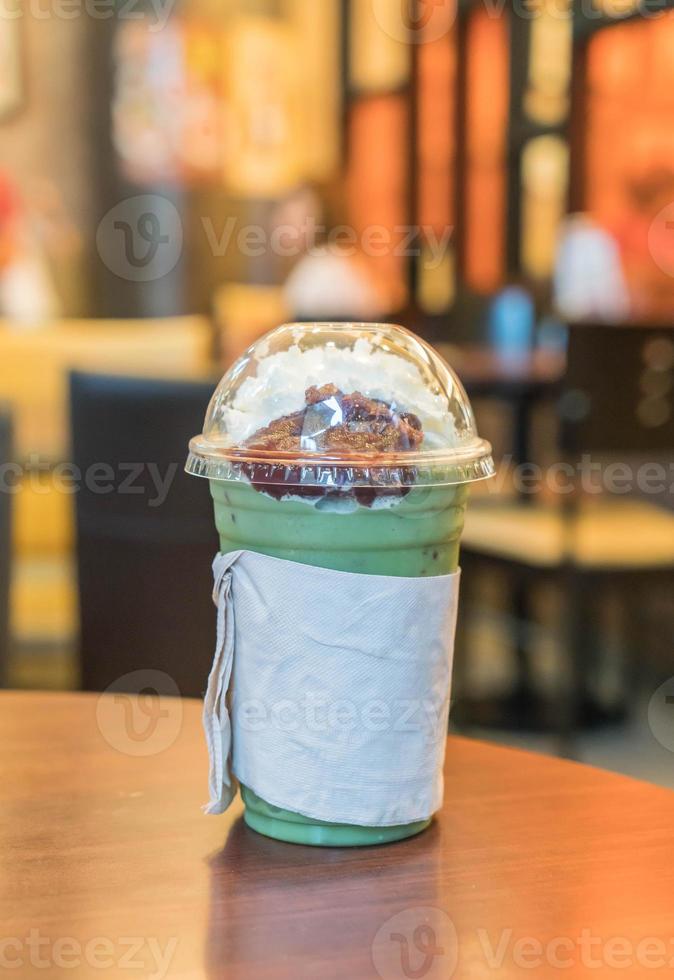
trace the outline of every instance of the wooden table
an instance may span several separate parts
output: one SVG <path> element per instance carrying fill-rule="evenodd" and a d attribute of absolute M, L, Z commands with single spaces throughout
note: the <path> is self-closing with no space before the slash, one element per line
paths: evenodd
<path fill-rule="evenodd" d="M 0 968 L 17 977 L 137 977 L 355 980 L 383 978 L 591 977 L 618 974 L 642 977 L 667 973 L 674 957 L 674 793 L 577 765 L 455 738 L 448 740 L 446 806 L 429 832 L 393 846 L 355 850 L 321 850 L 282 844 L 256 835 L 243 825 L 238 807 L 224 817 L 205 817 L 200 811 L 207 784 L 198 702 L 141 702 L 129 695 L 0 694 Z"/>

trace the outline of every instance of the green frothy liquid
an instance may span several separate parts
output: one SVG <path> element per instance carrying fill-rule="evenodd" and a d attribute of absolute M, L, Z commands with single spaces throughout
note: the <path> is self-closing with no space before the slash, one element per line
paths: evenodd
<path fill-rule="evenodd" d="M 468 492 L 468 485 L 416 488 L 390 508 L 359 507 L 347 512 L 324 509 L 325 501 L 317 507 L 296 499 L 276 500 L 244 483 L 210 481 L 221 551 L 247 550 L 310 565 L 354 573 L 407 577 L 422 577 L 453 573 L 458 567 L 459 547 Z M 323 846 L 360 846 L 403 839 L 423 830 L 431 821 L 382 828 L 323 823 L 275 807 L 261 799 L 248 788 L 241 787 L 246 808 L 244 819 L 254 830 L 281 840 Z"/>

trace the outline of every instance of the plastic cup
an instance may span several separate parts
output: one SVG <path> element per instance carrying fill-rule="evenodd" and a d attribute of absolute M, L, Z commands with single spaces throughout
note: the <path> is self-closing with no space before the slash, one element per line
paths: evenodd
<path fill-rule="evenodd" d="M 470 482 L 491 475 L 490 446 L 477 438 L 468 401 L 457 379 L 432 350 L 401 328 L 371 325 L 291 325 L 275 331 L 252 349 L 222 382 L 211 404 L 204 435 L 192 441 L 188 471 L 209 477 L 222 553 L 243 549 L 309 565 L 362 574 L 410 577 L 444 575 L 457 571 L 461 535 Z M 389 351 L 393 334 L 397 351 L 411 352 L 409 364 L 417 370 L 422 388 L 425 368 L 439 381 L 440 403 L 446 398 L 447 432 L 461 430 L 461 419 L 465 422 L 463 437 L 453 446 L 440 446 L 442 426 L 431 450 L 384 457 L 361 453 L 343 456 L 319 450 L 296 453 L 251 453 L 244 443 L 228 438 L 226 418 L 234 430 L 241 422 L 238 405 L 246 406 L 246 399 L 237 398 L 242 376 L 255 379 L 250 372 L 274 355 L 288 351 L 288 331 L 301 351 L 301 340 L 309 337 L 305 350 L 316 351 L 317 338 L 342 338 L 347 352 L 363 336 L 376 347 L 377 340 Z M 242 785 L 245 822 L 256 831 L 284 841 L 325 846 L 354 846 L 390 842 L 412 836 L 427 827 L 431 819 L 392 827 L 374 827 L 322 822 L 273 806 Z M 339 370 L 330 351 L 318 382 L 329 383 Z M 412 387 L 401 407 L 413 412 L 418 408 Z M 271 406 L 266 415 L 283 417 L 286 395 L 281 393 L 282 406 Z M 419 395 L 418 404 L 430 411 L 431 402 Z M 266 385 L 280 384 L 272 369 Z M 315 435 L 316 419 L 305 423 L 312 428 L 309 444 Z M 274 396 L 262 384 L 262 399 Z M 385 385 L 380 380 L 374 385 L 377 395 Z M 255 393 L 255 384 L 249 386 L 248 398 Z"/>

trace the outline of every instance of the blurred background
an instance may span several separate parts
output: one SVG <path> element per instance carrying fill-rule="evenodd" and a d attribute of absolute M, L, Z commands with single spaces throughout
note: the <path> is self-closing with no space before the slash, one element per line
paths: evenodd
<path fill-rule="evenodd" d="M 674 178 L 674 12 L 668 0 L 511 0 L 137 0 L 45 0 L 2 8 L 0 29 L 0 682 L 13 687 L 164 690 L 194 696 L 203 691 L 214 642 L 209 565 L 217 546 L 206 485 L 182 474 L 187 439 L 199 430 L 210 393 L 221 374 L 258 335 L 288 319 L 392 320 L 409 326 L 437 346 L 461 375 L 474 403 L 481 434 L 493 441 L 500 466 L 497 480 L 476 490 L 465 534 L 453 725 L 463 731 L 563 754 L 674 786 Z"/>

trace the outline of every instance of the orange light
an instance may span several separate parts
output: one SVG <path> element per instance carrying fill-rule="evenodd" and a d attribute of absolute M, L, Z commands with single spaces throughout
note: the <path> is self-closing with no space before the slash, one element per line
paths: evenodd
<path fill-rule="evenodd" d="M 509 96 L 509 33 L 506 18 L 493 18 L 488 10 L 479 6 L 470 17 L 467 34 L 467 166 L 465 216 L 466 227 L 465 246 L 465 277 L 468 285 L 478 291 L 488 292 L 498 288 L 503 280 L 505 268 L 506 172 L 506 136 Z"/>
<path fill-rule="evenodd" d="M 456 39 L 453 31 L 438 39 L 420 45 L 418 63 L 418 145 L 419 195 L 418 208 L 420 225 L 431 228 L 440 237 L 454 221 L 454 206 L 455 124 Z"/>
<path fill-rule="evenodd" d="M 405 96 L 392 95 L 370 97 L 359 100 L 353 105 L 350 121 L 350 156 L 347 181 L 350 220 L 365 248 L 365 255 L 373 275 L 389 297 L 393 308 L 404 302 L 406 293 L 405 274 L 405 258 L 399 253 L 404 234 L 403 226 L 407 223 L 407 176 L 408 112 Z M 373 248 L 368 247 L 371 233 L 380 233 Z M 385 235 L 389 244 L 382 244 Z"/>
<path fill-rule="evenodd" d="M 674 17 L 671 10 L 655 21 L 632 21 L 598 31 L 588 46 L 587 129 L 585 171 L 585 207 L 601 225 L 611 231 L 619 242 L 635 319 L 653 320 L 670 319 L 674 310 L 674 280 L 669 273 L 674 267 L 674 234 L 669 226 L 674 215 L 674 136 L 671 125 L 674 108 Z"/>

